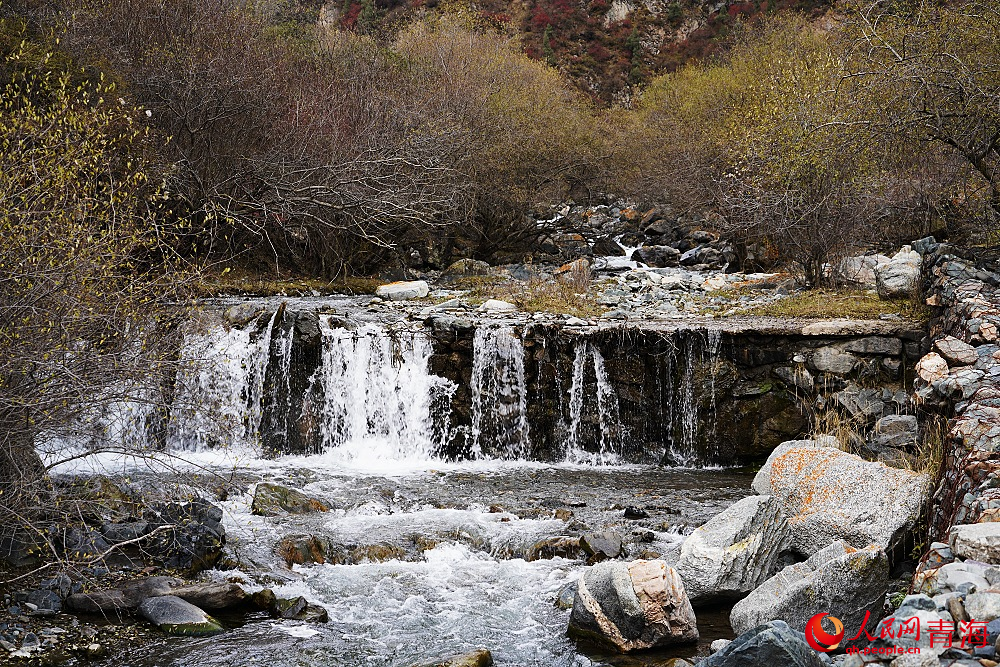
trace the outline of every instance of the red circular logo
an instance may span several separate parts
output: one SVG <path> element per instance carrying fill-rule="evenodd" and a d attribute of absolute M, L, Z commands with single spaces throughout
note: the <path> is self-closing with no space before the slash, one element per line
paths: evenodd
<path fill-rule="evenodd" d="M 819 613 L 810 618 L 805 627 L 805 634 L 808 644 L 814 649 L 821 652 L 828 652 L 834 650 L 839 646 L 844 634 L 844 628 L 842 622 L 837 618 L 825 613 Z M 822 621 L 825 617 L 834 625 L 834 631 L 832 634 L 823 629 Z"/>

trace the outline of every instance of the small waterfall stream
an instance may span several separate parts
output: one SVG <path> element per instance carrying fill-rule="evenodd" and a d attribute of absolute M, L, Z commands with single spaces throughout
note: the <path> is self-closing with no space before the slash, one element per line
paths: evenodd
<path fill-rule="evenodd" d="M 513 459 L 527 458 L 531 451 L 530 432 L 528 418 L 524 349 L 522 342 L 512 327 L 501 325 L 483 325 L 476 329 L 473 345 L 474 352 L 471 379 L 472 405 L 472 451 L 475 458 L 485 454 L 496 458 Z"/>

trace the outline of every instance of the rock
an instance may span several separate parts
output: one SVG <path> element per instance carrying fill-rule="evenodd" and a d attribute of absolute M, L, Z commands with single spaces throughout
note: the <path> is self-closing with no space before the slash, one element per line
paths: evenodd
<path fill-rule="evenodd" d="M 199 637 L 214 635 L 224 632 L 222 626 L 214 619 L 199 608 L 175 596 L 168 595 L 146 599 L 138 608 L 138 614 L 168 634 Z"/>
<path fill-rule="evenodd" d="M 414 667 L 492 667 L 494 663 L 490 650 L 485 649 L 479 649 L 474 651 L 442 658 L 431 662 L 414 665 Z"/>
<path fill-rule="evenodd" d="M 289 567 L 296 564 L 305 564 L 314 563 L 321 564 L 326 562 L 326 554 L 329 549 L 329 543 L 323 538 L 311 535 L 288 535 L 281 539 L 276 546 L 276 553 L 283 558 Z"/>
<path fill-rule="evenodd" d="M 580 258 L 571 262 L 564 264 L 553 272 L 554 276 L 561 280 L 570 280 L 579 277 L 585 280 L 589 280 L 592 273 L 590 260 L 584 258 Z"/>
<path fill-rule="evenodd" d="M 697 667 L 820 667 L 824 664 L 816 652 L 808 644 L 803 633 L 794 631 L 785 621 L 774 620 L 743 633 L 719 651 L 708 658 L 697 663 Z"/>
<path fill-rule="evenodd" d="M 780 619 L 796 630 L 804 631 L 807 622 L 817 613 L 826 612 L 840 619 L 846 628 L 860 628 L 868 610 L 876 618 L 880 616 L 887 588 L 889 571 L 887 553 L 874 545 L 865 549 L 856 550 L 839 541 L 818 551 L 804 562 L 790 565 L 761 585 L 733 607 L 730 618 L 734 632 L 742 633 L 770 620 Z"/>
<path fill-rule="evenodd" d="M 974 592 L 967 595 L 964 602 L 964 608 L 970 618 L 978 622 L 983 622 L 988 623 L 1000 617 L 1000 592 L 985 591 L 983 592 Z"/>
<path fill-rule="evenodd" d="M 171 594 L 203 609 L 226 609 L 247 605 L 250 600 L 250 594 L 237 584 L 233 583 L 193 583 L 171 589 Z"/>
<path fill-rule="evenodd" d="M 53 613 L 61 611 L 62 605 L 62 601 L 57 593 L 51 590 L 34 590 L 29 592 L 25 601 L 28 604 L 32 604 L 36 606 L 36 614 L 41 615 L 45 612 Z"/>
<path fill-rule="evenodd" d="M 915 445 L 919 438 L 919 430 L 917 417 L 910 415 L 892 415 L 881 418 L 876 422 L 874 444 L 880 447 L 905 447 Z"/>
<path fill-rule="evenodd" d="M 228 324 L 240 327 L 244 326 L 261 313 L 262 309 L 259 303 L 252 301 L 246 301 L 231 306 L 224 311 L 223 318 Z"/>
<path fill-rule="evenodd" d="M 783 442 L 773 449 L 769 455 L 767 460 L 758 472 L 753 481 L 754 489 L 767 489 L 767 492 L 758 492 L 762 495 L 770 495 L 770 474 L 772 461 L 792 450 L 798 448 L 822 448 L 831 447 L 839 450 L 839 441 L 829 436 L 821 436 L 816 439 L 792 440 Z"/>
<path fill-rule="evenodd" d="M 886 255 L 876 254 L 843 258 L 837 265 L 837 275 L 843 280 L 860 286 L 874 289 L 876 285 L 875 271 L 877 267 L 889 264 L 892 260 Z"/>
<path fill-rule="evenodd" d="M 1000 522 L 987 522 L 981 523 L 951 526 L 949 543 L 952 552 L 956 557 L 975 560 L 993 564 L 1000 564 Z"/>
<path fill-rule="evenodd" d="M 600 563 L 587 569 L 579 581 L 568 630 L 571 637 L 590 640 L 609 645 L 622 652 L 695 642 L 699 637 L 695 616 L 679 575 L 662 561 L 648 561 L 640 560 L 629 563 L 617 562 Z"/>
<path fill-rule="evenodd" d="M 580 538 L 570 537 L 554 537 L 541 540 L 531 546 L 525 556 L 525 560 L 529 562 L 537 560 L 557 558 L 561 558 L 574 559 L 578 558 L 581 552 L 581 542 Z"/>
<path fill-rule="evenodd" d="M 412 281 L 394 282 L 379 286 L 376 291 L 376 295 L 381 298 L 391 301 L 399 301 L 426 297 L 429 293 L 429 288 L 427 282 L 422 281 Z"/>
<path fill-rule="evenodd" d="M 287 513 L 299 514 L 314 512 L 325 512 L 329 510 L 329 506 L 318 500 L 307 496 L 298 491 L 290 489 L 280 485 L 262 482 L 257 485 L 251 507 L 252 514 L 263 516 L 276 516 Z"/>
<path fill-rule="evenodd" d="M 911 595 L 906 597 L 895 612 L 878 624 L 879 633 L 875 633 L 873 628 L 870 633 L 884 637 L 875 642 L 877 646 L 894 646 L 906 649 L 919 648 L 922 655 L 938 656 L 948 650 L 948 644 L 939 638 L 932 642 L 932 637 L 940 636 L 940 628 L 952 626 L 953 620 L 948 611 L 939 611 L 935 601 L 925 595 Z M 919 638 L 915 640 L 916 626 L 919 626 Z"/>
<path fill-rule="evenodd" d="M 955 365 L 962 366 L 975 364 L 979 358 L 975 347 L 952 336 L 945 336 L 934 341 L 934 349 L 947 361 L 949 365 Z"/>
<path fill-rule="evenodd" d="M 478 309 L 481 312 L 514 312 L 518 310 L 516 305 L 505 301 L 493 299 L 489 299 L 482 304 Z"/>
<path fill-rule="evenodd" d="M 835 348 L 827 346 L 828 347 L 822 347 L 814 351 L 810 358 L 810 363 L 813 369 L 819 372 L 831 373 L 837 375 L 848 375 L 854 368 L 857 362 L 857 358 L 852 354 L 840 351 Z"/>
<path fill-rule="evenodd" d="M 843 348 L 847 352 L 870 355 L 882 355 L 897 356 L 902 353 L 902 342 L 897 338 L 891 337 L 873 336 L 849 341 Z"/>
<path fill-rule="evenodd" d="M 904 246 L 888 263 L 875 268 L 876 285 L 880 299 L 914 298 L 918 293 L 921 271 L 921 256 L 908 246 Z"/>
<path fill-rule="evenodd" d="M 730 644 L 733 640 L 725 639 L 718 639 L 711 642 L 710 647 L 710 652 L 714 654 L 720 651 Z"/>
<path fill-rule="evenodd" d="M 149 522 L 151 531 L 164 524 L 176 527 L 148 539 L 144 546 L 144 551 L 152 555 L 153 560 L 164 567 L 191 575 L 213 566 L 219 558 L 225 545 L 225 530 L 222 524 L 222 509 L 201 497 L 189 501 L 157 503 L 148 506 L 143 518 Z"/>
<path fill-rule="evenodd" d="M 462 259 L 451 263 L 441 274 L 439 278 L 446 281 L 469 276 L 485 276 L 491 274 L 491 267 L 487 262 L 471 259 Z"/>
<path fill-rule="evenodd" d="M 797 447 L 786 449 L 778 447 L 755 477 L 752 487 L 760 495 L 773 495 L 782 507 L 792 533 L 791 547 L 804 555 L 813 554 L 834 541 L 841 540 L 856 548 L 864 548 L 873 543 L 888 552 L 911 529 L 922 511 L 931 483 L 929 476 L 872 462 L 834 448 Z"/>
<path fill-rule="evenodd" d="M 577 592 L 577 582 L 574 581 L 564 586 L 558 591 L 555 606 L 560 609 L 569 610 L 572 608 Z"/>
<path fill-rule="evenodd" d="M 677 267 L 679 263 L 681 252 L 674 247 L 663 245 L 655 245 L 651 246 L 643 246 L 637 249 L 632 253 L 631 260 L 636 262 L 640 262 L 654 268 L 660 268 Z"/>
<path fill-rule="evenodd" d="M 690 600 L 695 604 L 730 599 L 737 599 L 750 592 L 766 580 L 772 571 L 778 555 L 789 541 L 790 532 L 779 505 L 771 496 L 752 496 L 738 501 L 693 532 L 683 544 L 676 568 L 683 581 Z"/>
<path fill-rule="evenodd" d="M 580 541 L 580 545 L 583 550 L 590 558 L 591 562 L 612 558 L 616 558 L 622 554 L 623 543 L 621 536 L 613 532 L 602 532 L 598 533 L 587 533 L 581 536 Z"/>
<path fill-rule="evenodd" d="M 631 506 L 625 508 L 623 515 L 625 519 L 636 520 L 648 518 L 649 514 L 642 508 Z"/>
<path fill-rule="evenodd" d="M 323 623 L 328 622 L 329 618 L 327 610 L 321 606 L 310 603 L 302 596 L 291 599 L 276 598 L 270 610 L 273 616 L 284 619 Z"/>
<path fill-rule="evenodd" d="M 175 587 L 182 584 L 181 580 L 173 577 L 157 576 L 128 583 L 120 588 L 86 593 L 77 593 L 69 596 L 66 600 L 67 608 L 78 612 L 105 615 L 110 615 L 133 612 L 146 599 L 159 596 L 170 595 Z"/>
<path fill-rule="evenodd" d="M 915 369 L 918 376 L 926 382 L 930 383 L 947 377 L 949 370 L 947 362 L 941 356 L 934 352 L 930 352 L 920 359 L 917 364 Z"/>

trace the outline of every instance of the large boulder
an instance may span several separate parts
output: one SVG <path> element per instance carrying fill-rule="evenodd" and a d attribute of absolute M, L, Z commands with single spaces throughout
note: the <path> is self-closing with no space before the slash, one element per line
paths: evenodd
<path fill-rule="evenodd" d="M 890 257 L 879 254 L 871 254 L 844 258 L 836 265 L 836 274 L 841 280 L 870 289 L 876 288 L 876 269 L 892 262 Z"/>
<path fill-rule="evenodd" d="M 760 495 L 773 495 L 783 509 L 792 533 L 791 548 L 804 555 L 811 555 L 835 541 L 842 540 L 856 548 L 864 548 L 872 544 L 889 551 L 916 522 L 925 503 L 931 482 L 928 475 L 871 462 L 835 448 L 796 447 L 775 450 L 753 481 L 753 489 Z"/>
<path fill-rule="evenodd" d="M 994 564 L 1000 564 L 1000 522 L 986 522 L 981 523 L 951 526 L 949 542 L 953 554 L 959 557 Z"/>
<path fill-rule="evenodd" d="M 914 298 L 917 294 L 919 289 L 922 259 L 920 254 L 914 251 L 908 246 L 904 246 L 889 262 L 875 268 L 876 285 L 879 296 L 883 299 Z"/>
<path fill-rule="evenodd" d="M 771 620 L 783 620 L 795 630 L 804 631 L 806 624 L 815 614 L 825 612 L 839 618 L 846 627 L 860 627 L 868 610 L 876 619 L 881 614 L 888 583 L 888 558 L 882 549 L 873 545 L 865 549 L 857 550 L 838 541 L 819 551 L 804 562 L 790 565 L 761 585 L 733 607 L 730 618 L 734 632 L 742 633 Z"/>
<path fill-rule="evenodd" d="M 682 579 L 689 597 L 694 604 L 739 598 L 748 593 L 765 581 L 773 570 L 776 559 L 789 541 L 790 531 L 779 504 L 770 496 L 751 496 L 738 501 L 693 532 L 683 544 L 676 568 Z"/>
<path fill-rule="evenodd" d="M 376 293 L 378 297 L 392 301 L 399 301 L 427 297 L 429 290 L 427 282 L 421 281 L 396 282 L 385 284 L 377 288 Z"/>
<path fill-rule="evenodd" d="M 777 620 L 756 627 L 742 634 L 710 657 L 698 663 L 697 667 L 819 667 L 824 664 L 817 653 L 807 644 L 804 633 L 795 631 L 782 621 Z"/>
<path fill-rule="evenodd" d="M 221 633 L 225 630 L 216 620 L 197 607 L 176 596 L 166 595 L 147 599 L 139 606 L 138 614 L 164 632 L 170 634 L 188 636 L 208 636 Z"/>
<path fill-rule="evenodd" d="M 675 570 L 662 561 L 637 560 L 630 563 L 615 561 L 603 562 L 588 568 L 580 579 L 570 618 L 568 631 L 571 637 L 593 641 L 627 652 L 671 645 L 696 642 L 699 636 L 694 612 L 685 592 L 683 583 Z"/>
<path fill-rule="evenodd" d="M 276 484 L 261 482 L 257 485 L 251 507 L 252 514 L 263 516 L 275 516 L 288 513 L 297 514 L 328 511 L 329 507 L 321 501 L 307 496 L 298 491 Z"/>
<path fill-rule="evenodd" d="M 631 256 L 631 260 L 643 263 L 651 267 L 657 268 L 678 267 L 681 252 L 672 246 L 658 245 L 653 246 L 643 246 L 635 250 Z"/>

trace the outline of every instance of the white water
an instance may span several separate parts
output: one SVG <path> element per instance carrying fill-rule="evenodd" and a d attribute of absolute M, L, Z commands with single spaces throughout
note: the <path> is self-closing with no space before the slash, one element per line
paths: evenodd
<path fill-rule="evenodd" d="M 576 343 L 569 405 L 570 413 L 569 434 L 566 449 L 566 461 L 574 463 L 585 463 L 593 465 L 618 465 L 621 461 L 621 449 L 623 441 L 618 399 L 608 377 L 601 352 L 593 343 L 587 340 L 581 340 Z M 593 407 L 598 418 L 598 451 L 589 451 L 583 447 L 580 430 L 585 408 L 585 385 L 588 360 L 591 364 L 596 384 L 596 394 L 592 397 L 597 404 Z"/>
<path fill-rule="evenodd" d="M 472 453 L 478 458 L 484 455 L 510 459 L 527 458 L 531 448 L 527 409 L 527 387 L 523 344 L 512 327 L 504 325 L 483 324 L 476 329 L 473 346 L 474 352 L 471 382 L 472 404 Z"/>
<path fill-rule="evenodd" d="M 453 383 L 429 373 L 428 364 L 433 350 L 429 340 L 423 333 L 403 332 L 391 336 L 384 328 L 369 324 L 356 331 L 330 327 L 328 320 L 322 320 L 323 352 L 322 366 L 315 381 L 321 385 L 324 399 L 321 410 L 322 449 L 329 455 L 348 461 L 430 461 L 443 444 L 440 436 L 435 436 L 433 408 L 436 402 L 448 402 L 455 390 Z"/>

